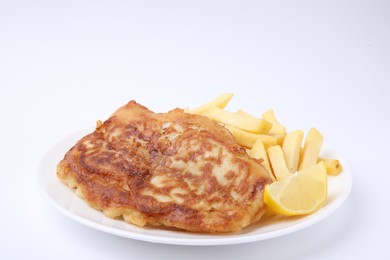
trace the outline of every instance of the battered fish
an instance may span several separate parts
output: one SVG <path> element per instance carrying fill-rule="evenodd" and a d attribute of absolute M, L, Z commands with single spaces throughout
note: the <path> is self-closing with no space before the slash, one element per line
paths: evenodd
<path fill-rule="evenodd" d="M 113 218 L 122 217 L 127 222 L 140 226 L 148 225 L 157 226 L 161 225 L 194 232 L 229 232 L 238 231 L 261 218 L 265 211 L 265 205 L 263 201 L 263 193 L 265 185 L 271 182 L 268 173 L 258 160 L 249 158 L 244 149 L 239 146 L 230 132 L 222 126 L 206 117 L 184 113 L 180 108 L 163 114 L 157 114 L 138 104 L 134 100 L 119 109 L 106 121 L 98 125 L 95 131 L 82 138 L 67 153 L 56 169 L 60 180 L 76 191 L 92 207 L 102 211 L 107 216 Z"/>

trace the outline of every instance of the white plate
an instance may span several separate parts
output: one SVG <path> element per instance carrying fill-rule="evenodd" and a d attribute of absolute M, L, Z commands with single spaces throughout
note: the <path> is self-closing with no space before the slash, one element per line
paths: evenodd
<path fill-rule="evenodd" d="M 325 206 L 313 214 L 302 217 L 280 218 L 267 219 L 256 224 L 248 227 L 239 233 L 218 235 L 198 234 L 147 227 L 143 228 L 131 225 L 121 220 L 107 218 L 99 211 L 93 209 L 87 205 L 85 201 L 78 197 L 74 192 L 59 181 L 56 175 L 56 165 L 63 157 L 68 150 L 84 135 L 93 130 L 89 129 L 71 135 L 50 148 L 43 157 L 38 169 L 37 181 L 39 189 L 45 198 L 61 212 L 72 219 L 82 224 L 98 230 L 120 236 L 149 242 L 182 245 L 212 245 L 235 244 L 257 241 L 277 237 L 297 231 L 310 226 L 327 217 L 342 205 L 350 193 L 352 185 L 352 180 L 350 171 L 345 161 L 340 160 L 345 170 L 338 176 L 328 176 L 329 183 L 328 198 Z M 340 157 L 331 152 L 325 150 L 323 154 L 329 157 Z"/>

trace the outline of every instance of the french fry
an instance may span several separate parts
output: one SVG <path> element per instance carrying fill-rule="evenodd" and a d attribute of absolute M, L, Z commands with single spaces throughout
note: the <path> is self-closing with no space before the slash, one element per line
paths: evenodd
<path fill-rule="evenodd" d="M 280 125 L 280 124 L 277 120 L 272 109 L 270 109 L 266 111 L 263 114 L 263 119 L 264 119 L 272 123 L 273 124 L 275 124 Z"/>
<path fill-rule="evenodd" d="M 316 164 L 322 147 L 323 141 L 323 137 L 321 133 L 316 129 L 315 128 L 311 128 L 308 133 L 305 140 L 302 155 L 299 164 L 299 171 L 310 167 Z"/>
<path fill-rule="evenodd" d="M 333 176 L 337 175 L 343 171 L 343 168 L 339 161 L 340 160 L 335 159 L 319 158 L 318 157 L 318 162 L 323 161 L 325 165 L 327 172 L 328 175 L 332 175 Z"/>
<path fill-rule="evenodd" d="M 232 126 L 248 131 L 252 133 L 261 134 L 266 134 L 272 128 L 272 124 L 265 120 L 247 116 L 240 115 L 235 113 L 224 110 L 214 106 L 210 106 L 208 110 L 208 116 L 212 119 L 223 124 Z"/>
<path fill-rule="evenodd" d="M 269 161 L 268 156 L 263 143 L 261 139 L 258 139 L 255 143 L 250 151 L 249 156 L 252 158 L 258 159 L 262 159 L 263 160 L 262 164 L 266 169 L 267 170 L 272 181 L 275 181 L 276 179 L 271 169 Z"/>
<path fill-rule="evenodd" d="M 255 142 L 259 139 L 261 140 L 266 148 L 277 144 L 277 138 L 275 137 L 263 134 L 257 134 L 251 133 L 233 126 L 228 125 L 224 125 L 232 134 L 235 138 L 238 144 L 245 147 L 252 148 Z"/>
<path fill-rule="evenodd" d="M 220 95 L 212 101 L 211 102 L 212 105 L 217 107 L 221 109 L 224 109 L 230 101 L 234 95 L 235 94 L 229 93 L 225 93 Z"/>
<path fill-rule="evenodd" d="M 250 118 L 257 118 L 257 117 L 247 112 L 242 109 L 238 109 L 236 112 L 236 114 L 249 117 Z"/>
<path fill-rule="evenodd" d="M 274 145 L 276 146 L 269 147 L 267 150 L 268 155 L 271 166 L 274 174 L 277 180 L 280 180 L 284 178 L 289 176 L 291 174 L 286 164 L 282 149 L 279 145 Z"/>
<path fill-rule="evenodd" d="M 277 143 L 278 145 L 282 145 L 286 134 L 286 127 L 282 126 L 283 125 L 278 124 L 275 118 L 273 118 L 270 120 L 274 119 L 272 125 L 272 127 L 267 134 L 273 136 L 277 138 Z M 254 116 L 241 109 L 240 109 L 236 111 L 237 114 L 246 116 L 250 117 L 254 117 Z M 271 121 L 267 120 L 265 120 L 269 122 Z"/>
<path fill-rule="evenodd" d="M 185 112 L 195 114 L 203 115 L 207 115 L 207 112 L 209 108 L 213 106 L 217 107 L 221 109 L 224 109 L 230 101 L 234 95 L 235 94 L 229 93 L 225 93 L 220 95 L 213 100 L 208 102 L 201 106 L 191 109 L 186 109 Z"/>
<path fill-rule="evenodd" d="M 285 136 L 282 148 L 283 152 L 286 162 L 286 164 L 288 168 L 291 173 L 295 173 L 297 171 L 299 162 L 300 155 L 300 151 L 304 134 L 302 130 L 297 130 L 290 133 Z"/>
<path fill-rule="evenodd" d="M 281 146 L 283 145 L 284 139 L 286 135 L 286 127 L 285 127 L 281 125 L 274 124 L 270 131 L 266 134 L 273 136 L 275 136 L 277 139 L 277 144 Z"/>
<path fill-rule="evenodd" d="M 286 127 L 280 124 L 276 118 L 272 109 L 270 109 L 263 113 L 263 119 L 264 119 L 272 123 L 273 125 L 269 132 L 267 133 L 270 135 L 277 137 L 277 143 L 282 146 L 286 133 Z"/>

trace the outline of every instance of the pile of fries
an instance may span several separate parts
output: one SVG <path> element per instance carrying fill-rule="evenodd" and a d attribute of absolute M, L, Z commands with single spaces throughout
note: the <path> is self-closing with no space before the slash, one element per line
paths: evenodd
<path fill-rule="evenodd" d="M 308 168 L 315 165 L 320 161 L 324 162 L 328 175 L 337 175 L 343 170 L 339 160 L 331 158 L 321 158 L 320 155 L 323 143 L 323 136 L 317 129 L 311 128 L 308 132 L 304 141 L 304 131 L 298 130 L 287 132 L 286 127 L 279 123 L 275 116 L 274 111 L 270 109 L 264 112 L 261 118 L 252 115 L 241 109 L 235 112 L 226 111 L 225 108 L 234 95 L 230 93 L 225 93 L 199 107 L 191 109 L 186 109 L 185 112 L 195 114 L 206 116 L 225 126 L 232 134 L 235 138 L 238 144 L 245 148 L 250 157 L 262 160 L 262 164 L 268 171 L 273 181 L 277 181 L 297 172 Z"/>

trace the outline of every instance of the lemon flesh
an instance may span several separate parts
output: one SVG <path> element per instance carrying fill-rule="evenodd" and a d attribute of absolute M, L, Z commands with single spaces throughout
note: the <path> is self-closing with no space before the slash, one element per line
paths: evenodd
<path fill-rule="evenodd" d="M 313 166 L 284 178 L 269 185 L 265 188 L 264 200 L 270 213 L 274 213 L 288 216 L 309 214 L 314 212 L 322 206 L 326 200 L 328 191 L 327 171 L 323 161 Z"/>

